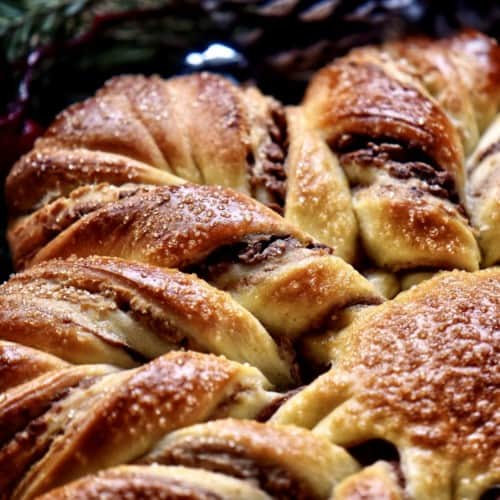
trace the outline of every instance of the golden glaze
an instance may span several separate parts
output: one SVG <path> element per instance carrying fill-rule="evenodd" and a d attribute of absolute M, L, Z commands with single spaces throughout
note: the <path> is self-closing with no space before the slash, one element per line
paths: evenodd
<path fill-rule="evenodd" d="M 416 39 L 356 50 L 317 73 L 301 106 L 287 109 L 254 88 L 240 88 L 219 76 L 203 74 L 166 80 L 155 77 L 120 77 L 112 80 L 92 98 L 63 112 L 31 151 L 15 165 L 7 181 L 11 219 L 9 238 L 17 268 L 30 268 L 0 288 L 0 336 L 32 347 L 0 341 L 0 391 L 0 498 L 31 498 L 86 474 L 92 474 L 47 496 L 51 498 L 143 497 L 212 498 L 406 498 L 474 499 L 500 480 L 498 393 L 499 270 L 445 273 L 420 284 L 439 268 L 475 269 L 496 262 L 497 122 L 491 125 L 499 105 L 499 48 L 489 39 L 471 31 L 440 42 Z M 393 442 L 401 458 L 390 464 L 380 461 L 359 471 L 351 455 L 373 438 Z M 329 365 L 332 369 L 293 396 L 270 393 L 268 380 L 283 387 L 296 382 L 295 354 L 307 370 Z M 365 271 L 388 297 L 412 285 L 391 302 L 378 306 L 382 299 L 371 284 L 338 256 L 364 266 L 380 265 L 385 269 Z M 91 475 L 101 469 L 138 461 L 182 464 L 192 467 L 126 466 Z M 233 360 L 192 352 L 163 352 L 185 348 L 222 354 Z M 266 418 L 277 409 L 271 424 L 228 419 Z M 239 193 L 220 187 L 187 185 L 185 181 L 234 187 Z M 313 237 L 334 247 L 335 257 Z M 70 366 L 65 362 L 117 364 Z M 284 214 L 284 219 L 249 196 Z M 466 169 L 463 156 L 474 150 Z M 140 368 L 131 367 L 160 355 Z M 78 256 L 67 261 L 47 259 Z"/>
<path fill-rule="evenodd" d="M 468 155 L 476 147 L 479 137 L 497 114 L 500 103 L 500 50 L 494 41 L 478 33 L 465 32 L 440 42 L 423 38 L 411 38 L 381 46 L 356 49 L 318 72 L 309 85 L 303 103 L 304 111 L 311 126 L 319 131 L 337 155 L 352 187 L 352 203 L 358 222 L 363 249 L 376 265 L 391 270 L 425 267 L 477 270 L 481 259 L 474 232 L 463 214 L 460 204 L 465 204 L 467 179 L 464 163 L 464 149 Z M 417 196 L 421 206 L 419 219 L 425 213 L 425 223 L 416 221 L 413 207 Z M 479 215 L 471 214 L 472 221 L 485 217 L 486 211 L 494 210 L 489 203 Z M 483 265 L 491 265 L 491 259 L 486 258 Z"/>
<path fill-rule="evenodd" d="M 68 365 L 63 360 L 39 350 L 34 349 L 16 343 L 0 340 L 0 395 L 8 389 L 26 382 L 46 372 L 63 368 Z"/>
<path fill-rule="evenodd" d="M 247 500 L 270 500 L 269 496 L 249 483 L 231 478 L 220 474 L 211 473 L 198 469 L 193 469 L 182 467 L 156 467 L 122 466 L 104 471 L 95 476 L 89 476 L 43 495 L 39 499 L 52 500 L 100 500 L 104 498 L 112 498 L 118 500 L 140 500 L 152 498 L 159 500 L 220 500 L 224 499 Z"/>
<path fill-rule="evenodd" d="M 500 389 L 498 385 L 498 363 L 500 320 L 500 268 L 493 268 L 475 273 L 456 272 L 440 274 L 401 294 L 394 299 L 361 315 L 336 338 L 330 338 L 323 346 L 334 360 L 334 367 L 286 403 L 273 418 L 277 423 L 293 423 L 315 429 L 318 434 L 324 434 L 338 444 L 349 446 L 374 438 L 382 438 L 395 444 L 399 451 L 408 494 L 415 498 L 451 498 L 452 492 L 456 498 L 475 498 L 500 478 L 499 415 Z"/>
<path fill-rule="evenodd" d="M 462 162 L 462 153 L 456 132 L 442 110 L 419 91 L 417 85 L 411 86 L 402 80 L 399 74 L 384 67 L 386 62 L 383 55 L 371 49 L 358 49 L 345 58 L 337 61 L 319 72 L 313 79 L 306 92 L 304 103 L 308 118 L 319 128 L 329 143 L 335 148 L 343 135 L 364 135 L 374 140 L 381 137 L 388 138 L 397 143 L 416 144 L 442 168 L 446 170 L 456 178 L 463 181 Z"/>
<path fill-rule="evenodd" d="M 263 96 L 255 87 L 241 88 L 217 75 L 202 73 L 194 75 L 163 80 L 157 77 L 125 76 L 112 79 L 92 98 L 72 106 L 58 116 L 45 135 L 37 141 L 35 149 L 20 159 L 13 168 L 7 181 L 7 196 L 12 216 L 24 216 L 59 198 L 69 198 L 73 190 L 88 184 L 105 183 L 120 186 L 127 183 L 161 185 L 179 184 L 186 181 L 232 187 L 280 210 L 285 201 L 283 192 L 288 182 L 298 193 L 307 193 L 311 186 L 311 179 L 299 172 L 295 174 L 295 164 L 313 162 L 325 173 L 313 183 L 324 190 L 330 187 L 333 203 L 321 206 L 325 219 L 331 221 L 328 231 L 318 227 L 314 220 L 316 207 L 302 201 L 302 195 L 290 194 L 290 220 L 301 219 L 303 228 L 324 242 L 338 248 L 338 255 L 352 260 L 356 254 L 354 222 L 349 203 L 349 193 L 341 172 L 323 161 L 325 145 L 319 135 L 311 133 L 306 145 L 302 145 L 302 131 L 307 134 L 306 122 L 299 126 L 300 133 L 295 132 L 295 122 L 301 110 L 290 111 L 291 117 L 287 118 L 285 109 L 274 99 Z M 28 228 L 22 227 L 11 240 L 18 240 Z M 343 223 L 332 222 L 341 212 L 345 213 Z M 341 203 L 336 201 L 335 193 L 343 191 Z M 287 150 L 290 145 L 293 154 L 289 160 Z M 292 129 L 288 138 L 288 121 Z"/>
<path fill-rule="evenodd" d="M 9 392 L 0 404 L 0 417 L 3 446 L 0 450 L 0 466 L 4 473 L 0 481 L 0 491 L 14 499 L 31 498 L 49 489 L 97 470 L 132 460 L 142 455 L 164 434 L 177 428 L 205 420 L 212 416 L 245 415 L 252 419 L 273 396 L 265 391 L 269 384 L 256 369 L 210 355 L 177 352 L 164 355 L 138 369 L 112 373 L 103 365 L 92 365 L 65 369 L 45 375 Z"/>
<path fill-rule="evenodd" d="M 316 244 L 313 239 L 261 204 L 242 194 L 218 186 L 181 185 L 141 189 L 101 185 L 77 190 L 90 190 L 92 196 L 97 195 L 97 206 L 81 216 L 79 210 L 69 225 L 38 251 L 30 261 L 29 265 L 57 257 L 64 258 L 72 256 L 107 255 L 164 267 L 176 267 L 184 270 L 193 268 L 212 284 L 231 293 L 234 299 L 250 311 L 273 335 L 293 339 L 323 325 L 333 313 L 349 305 L 378 303 L 382 300 L 369 282 L 340 258 L 330 255 L 328 249 Z M 253 262 L 238 264 L 235 245 L 244 245 L 248 239 L 261 236 L 279 240 L 275 255 Z M 227 253 L 225 268 L 214 276 L 202 268 L 212 255 L 225 249 Z M 269 300 L 274 304 L 274 308 L 268 308 Z M 70 206 L 70 215 L 75 213 Z"/>
<path fill-rule="evenodd" d="M 486 267 L 500 263 L 500 116 L 497 117 L 484 134 L 477 148 L 468 160 L 469 181 L 468 188 L 468 209 L 472 223 L 479 233 L 478 239 L 483 255 L 482 265 Z"/>
<path fill-rule="evenodd" d="M 246 234 L 263 234 L 292 235 L 305 242 L 311 239 L 268 209 L 247 197 L 229 190 L 214 186 L 183 185 L 158 188 L 135 194 L 110 203 L 80 219 L 48 244 L 31 260 L 32 264 L 55 257 L 82 256 L 95 254 L 116 256 L 166 267 L 181 267 L 198 262 L 218 247 L 236 242 Z"/>
<path fill-rule="evenodd" d="M 258 321 L 227 294 L 214 288 L 192 275 L 138 263 L 105 257 L 93 257 L 85 259 L 66 261 L 53 260 L 14 276 L 11 280 L 0 287 L 0 337 L 50 352 L 72 363 L 110 363 L 128 368 L 173 349 L 190 349 L 224 355 L 233 360 L 250 363 L 279 385 L 289 385 L 293 379 L 291 360 L 283 358 L 276 344 Z"/>
<path fill-rule="evenodd" d="M 357 463 L 341 448 L 333 445 L 323 438 L 316 436 L 307 430 L 292 426 L 281 426 L 242 420 L 225 419 L 185 428 L 170 434 L 158 443 L 140 462 L 198 467 L 253 481 L 273 498 L 326 499 L 339 481 L 358 470 Z"/>

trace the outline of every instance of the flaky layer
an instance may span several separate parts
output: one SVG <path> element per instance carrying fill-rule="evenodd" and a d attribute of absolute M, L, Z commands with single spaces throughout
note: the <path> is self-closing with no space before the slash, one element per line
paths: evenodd
<path fill-rule="evenodd" d="M 277 345 L 258 321 L 227 294 L 214 288 L 192 275 L 115 258 L 93 257 L 67 261 L 53 260 L 19 274 L 0 287 L 0 337 L 52 353 L 72 363 L 111 363 L 117 366 L 130 367 L 172 350 L 187 349 L 223 355 L 236 361 L 249 363 L 261 369 L 270 380 L 280 385 L 289 385 L 294 379 L 293 354 L 281 352 Z"/>
<path fill-rule="evenodd" d="M 57 486 L 104 468 L 132 461 L 146 453 L 165 434 L 177 428 L 214 418 L 229 416 L 253 418 L 276 396 L 266 390 L 270 383 L 254 368 L 229 361 L 224 358 L 190 352 L 169 353 L 135 370 L 116 371 L 105 365 L 89 365 L 67 368 L 50 372 L 8 392 L 0 403 L 0 466 L 3 473 L 0 479 L 0 492 L 14 499 L 32 498 Z"/>

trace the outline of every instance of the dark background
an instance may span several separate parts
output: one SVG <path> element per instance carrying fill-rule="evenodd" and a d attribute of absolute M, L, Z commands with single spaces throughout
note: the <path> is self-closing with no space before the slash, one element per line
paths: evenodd
<path fill-rule="evenodd" d="M 230 0 L 113 2 L 108 0 L 83 0 L 64 3 L 64 7 L 51 8 L 52 3 L 29 0 L 17 2 L 0 0 L 0 182 L 4 178 L 13 162 L 24 152 L 30 149 L 34 140 L 57 113 L 71 103 L 91 95 L 111 76 L 122 73 L 157 73 L 165 76 L 205 69 L 221 72 L 238 80 L 254 82 L 264 91 L 288 103 L 299 101 L 308 78 L 313 71 L 354 46 L 417 33 L 444 36 L 465 27 L 478 29 L 498 39 L 500 34 L 500 1 L 450 1 L 410 0 L 351 1 L 333 0 L 254 0 L 246 1 Z M 11 271 L 4 235 L 7 217 L 2 197 L 0 197 L 0 283 Z M 203 58 L 204 51 L 213 43 L 220 43 L 235 50 L 229 57 Z M 190 65 L 185 58 L 192 52 L 198 52 L 202 65 Z"/>

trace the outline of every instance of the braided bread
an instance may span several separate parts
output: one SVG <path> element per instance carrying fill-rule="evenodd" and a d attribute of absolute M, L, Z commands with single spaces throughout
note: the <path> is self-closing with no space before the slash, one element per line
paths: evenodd
<path fill-rule="evenodd" d="M 156 77 L 119 77 L 112 80 L 91 99 L 71 107 L 60 115 L 34 149 L 14 166 L 7 180 L 7 197 L 12 216 L 22 217 L 62 197 L 70 196 L 75 189 L 90 184 L 106 183 L 118 186 L 143 184 L 154 185 L 177 184 L 187 181 L 227 186 L 249 194 L 282 213 L 286 198 L 286 217 L 329 245 L 335 247 L 338 255 L 350 261 L 355 257 L 356 223 L 350 204 L 348 185 L 342 172 L 318 134 L 310 129 L 298 109 L 289 111 L 294 118 L 288 128 L 285 109 L 275 100 L 264 96 L 255 88 L 241 89 L 220 76 L 203 73 L 164 81 Z M 10 235 L 14 261 L 17 267 L 25 266 L 24 255 L 17 250 L 17 242 L 22 230 Z M 287 191 L 285 162 L 288 148 L 294 177 L 301 180 Z M 79 192 L 78 197 L 85 206 L 92 203 L 93 195 Z"/>
<path fill-rule="evenodd" d="M 230 359 L 249 363 L 258 368 L 272 381 L 279 385 L 289 385 L 294 379 L 293 353 L 281 350 L 260 323 L 226 294 L 214 288 L 192 275 L 118 259 L 95 257 L 64 262 L 53 260 L 19 274 L 0 287 L 0 337 L 49 352 L 71 363 L 109 363 L 126 369 L 174 349 L 188 349 L 224 355 Z"/>
<path fill-rule="evenodd" d="M 239 87 L 219 76 L 205 74 L 169 79 L 126 76 L 113 79 L 92 98 L 63 112 L 30 152 L 15 164 L 6 182 L 11 217 L 8 238 L 18 273 L 0 287 L 0 499 L 65 498 L 247 498 L 252 499 L 477 498 L 500 481 L 497 358 L 500 323 L 500 269 L 475 270 L 499 262 L 498 122 L 500 50 L 491 39 L 469 32 L 438 42 L 419 38 L 355 50 L 319 72 L 312 80 L 301 106 L 287 108 L 251 87 Z M 443 272 L 432 278 L 438 270 L 458 267 L 469 271 Z M 331 370 L 310 382 L 325 366 Z"/>
<path fill-rule="evenodd" d="M 480 135 L 495 117 L 500 101 L 500 50 L 493 40 L 472 31 L 439 41 L 416 38 L 374 47 L 357 49 L 318 72 L 309 85 L 302 106 L 286 108 L 252 87 L 240 88 L 223 78 L 206 73 L 163 80 L 157 77 L 127 76 L 112 79 L 93 97 L 62 112 L 31 152 L 16 163 L 7 180 L 7 196 L 13 223 L 8 235 L 16 267 L 28 266 L 40 248 L 29 242 L 36 232 L 41 247 L 73 221 L 105 200 L 115 199 L 134 186 L 176 184 L 186 181 L 231 187 L 252 196 L 284 214 L 285 218 L 335 250 L 335 254 L 362 267 L 378 266 L 391 271 L 424 268 L 477 270 L 482 258 L 469 217 L 476 227 L 484 227 L 483 204 L 491 205 L 495 192 L 484 193 L 486 202 L 467 204 L 466 193 L 469 189 L 464 158 L 476 148 Z M 494 240 L 480 235 L 485 266 L 496 262 Z M 498 236 L 498 224 L 488 230 Z M 488 182 L 499 184 L 495 176 Z"/>
<path fill-rule="evenodd" d="M 169 500 L 173 499 L 186 500 L 212 500 L 222 498 L 240 500 L 270 500 L 269 496 L 259 489 L 247 482 L 234 479 L 221 474 L 211 473 L 203 470 L 180 467 L 162 467 L 122 466 L 106 470 L 95 476 L 89 476 L 52 491 L 38 498 L 48 500 L 79 500 L 99 500 L 105 498 L 124 498 L 132 500 L 146 499 Z"/>
<path fill-rule="evenodd" d="M 349 449 L 374 439 L 383 439 L 396 445 L 408 496 L 412 498 L 479 498 L 483 492 L 500 481 L 500 440 L 498 364 L 500 321 L 500 267 L 474 273 L 458 272 L 443 273 L 401 294 L 391 301 L 367 311 L 333 339 L 319 340 L 313 351 L 318 355 L 335 360 L 331 371 L 321 376 L 283 405 L 273 417 L 276 423 L 301 425 Z M 374 444 L 375 459 L 381 449 Z"/>
<path fill-rule="evenodd" d="M 478 136 L 497 113 L 500 97 L 500 50 L 493 41 L 474 33 L 465 33 L 447 40 L 435 42 L 419 39 L 389 44 L 380 48 L 360 48 L 320 71 L 311 81 L 304 100 L 304 109 L 310 122 L 319 130 L 337 154 L 354 190 L 352 202 L 359 224 L 363 246 L 368 255 L 377 265 L 394 270 L 424 266 L 473 270 L 478 268 L 480 256 L 473 232 L 462 208 L 465 203 L 465 183 L 464 150 L 470 153 L 477 143 Z"/>
<path fill-rule="evenodd" d="M 162 356 L 139 368 L 121 371 L 106 365 L 86 365 L 51 371 L 7 392 L 0 403 L 1 441 L 3 446 L 0 451 L 0 490 L 5 498 L 30 498 L 87 473 L 117 464 L 126 463 L 142 455 L 164 434 L 177 428 L 212 418 L 231 416 L 253 418 L 275 396 L 266 390 L 269 386 L 267 380 L 254 368 L 209 355 L 176 352 Z"/>

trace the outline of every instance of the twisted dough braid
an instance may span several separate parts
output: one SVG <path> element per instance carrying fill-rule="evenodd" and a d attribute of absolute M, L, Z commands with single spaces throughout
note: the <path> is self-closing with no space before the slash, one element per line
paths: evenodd
<path fill-rule="evenodd" d="M 113 78 L 96 96 L 63 112 L 34 149 L 14 166 L 6 184 L 11 220 L 8 235 L 16 266 L 25 270 L 0 288 L 0 498 L 100 498 L 104 496 L 175 498 L 360 498 L 368 492 L 399 498 L 476 498 L 499 480 L 496 366 L 500 272 L 497 268 L 474 273 L 444 273 L 384 304 L 372 285 L 339 256 L 360 266 L 390 296 L 441 268 L 474 269 L 497 262 L 497 131 L 499 51 L 494 42 L 478 34 L 468 33 L 438 43 L 420 39 L 356 50 L 318 73 L 311 83 L 301 107 L 287 108 L 253 88 L 240 88 L 220 77 L 205 74 L 171 79 L 128 77 Z M 333 363 L 333 369 L 297 393 L 279 394 L 270 390 L 299 384 L 297 357 L 305 369 Z M 396 453 L 374 444 L 376 459 L 367 461 L 360 451 L 375 438 L 394 444 Z M 414 271 L 400 279 L 392 271 Z"/>
<path fill-rule="evenodd" d="M 223 419 L 182 429 L 166 436 L 146 455 L 138 461 L 143 464 L 179 465 L 202 468 L 248 480 L 257 484 L 273 498 L 281 499 L 294 498 L 300 499 L 315 498 L 327 498 L 335 485 L 346 476 L 358 471 L 359 467 L 355 461 L 345 450 L 306 430 L 292 426 L 284 426 L 232 419 Z"/>
<path fill-rule="evenodd" d="M 7 181 L 7 196 L 11 213 L 17 218 L 30 213 L 62 197 L 68 197 L 75 189 L 89 184 L 106 183 L 118 186 L 131 183 L 157 185 L 178 184 L 186 181 L 231 187 L 248 194 L 282 212 L 285 206 L 285 216 L 327 244 L 335 247 L 337 254 L 349 260 L 355 258 L 356 222 L 350 204 L 348 185 L 340 168 L 319 135 L 308 127 L 299 110 L 290 110 L 291 119 L 287 120 L 285 109 L 275 100 L 264 96 L 255 88 L 240 88 L 219 76 L 204 73 L 165 81 L 157 77 L 119 77 L 112 80 L 92 98 L 71 107 L 59 116 L 33 150 L 15 165 Z M 20 235 L 11 235 L 14 261 L 18 267 L 24 266 L 24 256 L 17 251 L 15 241 Z M 287 175 L 295 178 L 298 182 L 287 181 Z"/>
<path fill-rule="evenodd" d="M 53 370 L 6 392 L 0 402 L 0 468 L 2 472 L 0 483 L 2 498 L 32 498 L 54 487 L 103 468 L 129 462 L 143 455 L 165 434 L 177 428 L 212 418 L 221 418 L 228 416 L 253 418 L 277 395 L 266 390 L 271 386 L 257 369 L 214 356 L 189 352 L 174 352 L 160 357 L 139 368 L 121 371 L 108 365 L 84 365 Z"/>
<path fill-rule="evenodd" d="M 0 396 L 9 389 L 28 381 L 44 373 L 69 366 L 64 361 L 54 356 L 38 350 L 17 343 L 0 340 Z"/>
<path fill-rule="evenodd" d="M 236 361 L 249 363 L 258 368 L 275 384 L 285 386 L 295 381 L 293 353 L 281 349 L 257 320 L 227 294 L 214 288 L 192 275 L 148 265 L 106 257 L 92 257 L 85 259 L 65 261 L 53 260 L 16 275 L 0 287 L 0 338 L 13 341 L 51 353 L 71 363 L 107 363 L 126 368 L 176 349 L 187 349 L 223 355 Z"/>
<path fill-rule="evenodd" d="M 480 259 L 478 247 L 462 207 L 465 203 L 464 147 L 467 154 L 475 148 L 479 136 L 497 113 L 500 100 L 500 50 L 494 41 L 476 33 L 464 33 L 443 41 L 411 39 L 377 48 L 359 48 L 322 70 L 312 79 L 303 102 L 304 111 L 312 125 L 320 131 L 336 154 L 354 190 L 352 202 L 359 224 L 364 250 L 377 265 L 395 270 L 425 266 L 443 268 L 477 269 Z"/>
<path fill-rule="evenodd" d="M 157 488 L 165 495 L 172 486 L 169 480 L 157 487 L 151 476 L 171 472 L 167 477 L 180 487 L 196 484 L 198 479 L 209 475 L 206 471 L 214 472 L 212 484 L 203 484 L 208 491 L 223 498 L 234 498 L 225 492 L 226 484 L 240 484 L 245 494 L 250 494 L 247 484 L 253 485 L 262 498 L 273 498 L 281 500 L 295 498 L 299 500 L 314 499 L 327 499 L 335 487 L 345 478 L 358 471 L 359 467 L 346 451 L 309 431 L 292 426 L 259 423 L 246 420 L 223 419 L 208 423 L 191 426 L 170 434 L 160 441 L 154 449 L 137 461 L 138 465 L 117 468 L 76 482 L 61 489 L 61 493 L 68 496 L 83 488 L 82 498 L 93 498 L 95 489 L 104 488 L 99 492 L 117 495 L 122 491 L 132 491 L 137 488 L 144 494 L 150 488 Z M 136 473 L 140 473 L 143 479 L 136 485 Z M 184 477 L 183 470 L 191 472 Z M 111 482 L 111 478 L 122 479 Z"/>
<path fill-rule="evenodd" d="M 63 111 L 32 151 L 15 165 L 7 181 L 7 196 L 13 221 L 10 239 L 17 268 L 28 264 L 36 249 L 21 246 L 36 230 L 46 236 L 57 231 L 71 215 L 61 207 L 71 201 L 75 211 L 86 212 L 95 201 L 95 190 L 84 187 L 101 183 L 117 186 L 180 184 L 185 181 L 228 186 L 250 195 L 284 214 L 285 218 L 335 250 L 336 255 L 362 266 L 375 265 L 393 271 L 423 267 L 477 269 L 482 258 L 463 206 L 467 204 L 473 221 L 480 217 L 481 207 L 465 203 L 466 181 L 464 157 L 475 149 L 478 139 L 497 113 L 500 96 L 500 50 L 494 41 L 471 31 L 438 42 L 420 38 L 355 50 L 319 72 L 312 80 L 301 107 L 287 108 L 253 88 L 240 88 L 220 76 L 202 74 L 163 80 L 157 77 L 128 76 L 112 79 L 94 97 Z M 22 223 L 25 216 L 42 211 L 29 227 Z M 483 266 L 493 262 L 486 248 Z M 49 203 L 52 217 L 45 221 Z M 489 238 L 480 240 L 491 249 Z"/>
<path fill-rule="evenodd" d="M 401 471 L 406 482 L 405 492 L 412 498 L 477 498 L 500 480 L 500 439 L 498 365 L 500 318 L 500 267 L 471 273 L 455 271 L 441 274 L 360 316 L 334 339 L 318 342 L 315 354 L 335 360 L 332 370 L 319 378 L 284 404 L 272 418 L 276 423 L 301 425 L 349 449 L 372 439 L 382 439 L 394 444 L 399 452 Z"/>
<path fill-rule="evenodd" d="M 95 476 L 89 476 L 41 496 L 39 500 L 100 500 L 104 498 L 125 498 L 129 500 L 155 499 L 160 500 L 216 500 L 220 499 L 251 500 L 270 500 L 269 496 L 249 483 L 220 474 L 212 473 L 203 470 L 180 467 L 170 467 L 160 466 L 152 467 L 130 466 L 122 466 L 106 470 Z"/>
<path fill-rule="evenodd" d="M 29 262 L 34 263 L 57 257 L 107 255 L 164 267 L 172 267 L 195 272 L 210 283 L 231 293 L 232 297 L 258 318 L 271 334 L 291 341 L 321 325 L 334 312 L 355 303 L 377 303 L 381 300 L 371 284 L 340 258 L 330 255 L 331 251 L 281 218 L 276 213 L 244 195 L 220 187 L 191 185 L 133 189 L 104 186 L 104 192 L 119 193 L 111 200 L 102 194 L 103 185 L 92 188 L 97 200 L 83 217 L 70 200 L 63 210 L 76 214 L 49 242 L 45 242 Z M 43 220 L 48 221 L 53 217 L 49 206 Z M 40 247 L 40 241 L 36 235 L 28 241 Z M 28 220 L 21 224 L 28 226 L 33 222 Z M 33 225 L 35 232 L 39 225 L 38 221 Z"/>
<path fill-rule="evenodd" d="M 468 164 L 469 181 L 468 188 L 468 200 L 472 223 L 478 232 L 479 236 L 478 240 L 484 256 L 483 265 L 488 266 L 500 263 L 500 115 L 494 121 L 484 134 L 476 149 L 469 159 Z"/>

